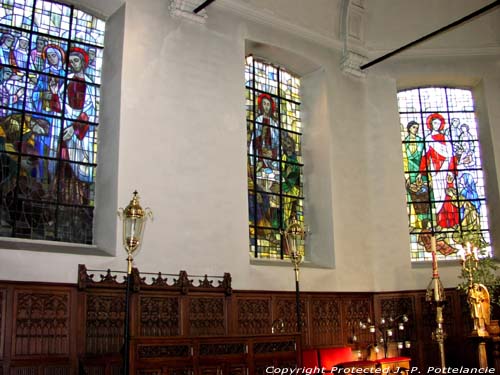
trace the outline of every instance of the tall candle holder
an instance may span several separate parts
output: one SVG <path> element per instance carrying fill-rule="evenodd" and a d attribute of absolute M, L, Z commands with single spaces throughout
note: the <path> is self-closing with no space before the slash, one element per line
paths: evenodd
<path fill-rule="evenodd" d="M 436 309 L 436 321 L 437 325 L 435 330 L 432 333 L 432 339 L 437 342 L 440 356 L 440 364 L 442 369 L 446 369 L 445 358 L 445 353 L 444 342 L 447 335 L 444 329 L 444 319 L 443 310 L 446 303 L 446 298 L 443 286 L 439 276 L 436 249 L 436 237 L 432 234 L 431 241 L 432 263 L 432 278 L 427 288 L 426 295 L 426 301 L 432 304 Z"/>

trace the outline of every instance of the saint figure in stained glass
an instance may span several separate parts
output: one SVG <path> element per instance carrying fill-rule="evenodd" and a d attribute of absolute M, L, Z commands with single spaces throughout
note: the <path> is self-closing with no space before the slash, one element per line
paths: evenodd
<path fill-rule="evenodd" d="M 14 3 L 8 0 L 0 0 L 0 78 L 1 82 L 0 133 L 0 236 L 72 242 L 92 244 L 97 138 L 99 120 L 99 87 L 101 72 L 105 23 L 96 17 L 68 5 L 44 0 L 18 0 Z"/>
<path fill-rule="evenodd" d="M 301 133 L 298 90 L 299 80 L 284 70 L 248 56 L 246 65 L 247 104 L 248 184 L 250 239 L 250 252 L 253 257 L 261 258 L 282 259 L 286 256 L 283 245 L 283 230 L 294 220 L 303 222 L 302 172 L 300 151 Z"/>

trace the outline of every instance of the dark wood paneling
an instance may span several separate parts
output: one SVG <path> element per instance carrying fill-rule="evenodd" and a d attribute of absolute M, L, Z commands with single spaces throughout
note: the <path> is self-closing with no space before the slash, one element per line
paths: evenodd
<path fill-rule="evenodd" d="M 227 334 L 227 324 L 225 302 L 225 298 L 222 296 L 216 296 L 205 295 L 201 296 L 193 296 L 189 299 L 188 316 L 189 327 L 188 334 L 190 336 L 222 336 Z"/>
<path fill-rule="evenodd" d="M 125 298 L 123 293 L 115 292 L 107 292 L 99 290 L 99 291 L 87 293 L 85 301 L 84 327 L 85 341 L 85 353 L 93 354 L 114 353 L 118 353 L 122 346 L 123 341 L 125 308 Z"/>
<path fill-rule="evenodd" d="M 14 310 L 15 314 L 13 328 L 12 351 L 12 358 L 23 358 L 27 356 L 62 356 L 69 357 L 70 353 L 71 321 L 72 312 L 70 291 L 56 291 L 48 289 L 37 289 L 15 288 L 14 293 Z"/>
<path fill-rule="evenodd" d="M 80 364 L 88 375 L 119 375 L 121 361 L 120 351 L 123 345 L 125 284 L 123 275 L 116 276 L 109 272 L 104 273 L 98 282 L 81 266 L 78 285 L 40 283 L 0 282 L 0 375 L 56 375 L 77 374 Z M 160 274 L 148 282 L 134 269 L 131 302 L 131 333 L 133 338 L 164 339 L 182 346 L 182 340 L 217 338 L 219 346 L 206 347 L 201 351 L 215 350 L 231 352 L 237 346 L 232 346 L 230 338 L 260 336 L 270 337 L 296 333 L 296 301 L 294 292 L 260 291 L 234 291 L 231 287 L 231 278 L 228 273 L 214 281 L 205 276 L 196 282 L 183 271 L 172 278 Z M 437 364 L 437 345 L 431 338 L 435 325 L 435 311 L 425 300 L 425 291 L 407 291 L 377 293 L 301 292 L 302 348 L 350 345 L 354 349 L 363 352 L 372 341 L 372 336 L 358 325 L 361 320 L 407 314 L 410 319 L 405 333 L 413 346 L 403 354 L 412 356 L 412 365 L 422 367 Z M 444 312 L 445 318 L 447 362 L 455 366 L 471 364 L 471 347 L 465 339 L 471 328 L 468 309 L 457 290 L 446 290 L 448 302 Z M 229 361 L 222 364 L 205 363 L 200 373 L 221 372 L 239 374 L 251 365 Z M 254 356 L 253 350 L 264 350 L 257 345 L 248 349 L 255 360 L 252 366 L 254 373 L 264 373 L 266 367 L 277 362 L 265 354 Z M 138 373 L 184 374 L 190 371 L 189 365 L 142 369 Z M 169 353 L 176 350 L 173 346 L 153 349 Z M 282 358 L 280 364 L 293 363 L 292 359 Z"/>
<path fill-rule="evenodd" d="M 340 298 L 333 298 L 326 296 L 312 296 L 310 300 L 310 323 L 311 345 L 316 347 L 332 345 L 342 345 L 343 341 L 342 320 L 342 303 Z"/>
<path fill-rule="evenodd" d="M 272 301 L 271 296 L 264 296 L 260 295 L 252 296 L 243 295 L 241 296 L 235 295 L 233 299 L 234 319 L 235 323 L 234 328 L 234 332 L 239 335 L 245 335 L 268 334 L 272 333 Z"/>
<path fill-rule="evenodd" d="M 146 292 L 139 297 L 139 336 L 150 336 L 154 337 L 177 336 L 181 334 L 180 330 L 181 312 L 181 304 L 180 297 L 174 295 L 170 296 L 159 293 L 148 293 Z"/>

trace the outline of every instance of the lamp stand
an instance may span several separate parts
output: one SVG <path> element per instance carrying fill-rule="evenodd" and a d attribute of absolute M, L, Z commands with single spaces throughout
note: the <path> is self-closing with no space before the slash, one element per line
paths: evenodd
<path fill-rule="evenodd" d="M 437 342 L 440 356 L 440 363 L 442 371 L 446 370 L 444 341 L 447 335 L 444 330 L 444 321 L 443 310 L 446 303 L 446 298 L 443 285 L 439 277 L 437 257 L 436 252 L 436 238 L 433 232 L 431 237 L 432 267 L 432 278 L 426 290 L 426 301 L 436 306 L 436 320 L 437 326 L 432 335 L 432 339 Z"/>
<path fill-rule="evenodd" d="M 123 246 L 127 253 L 127 264 L 128 262 L 126 281 L 125 307 L 124 328 L 123 361 L 123 375 L 129 375 L 130 369 L 130 302 L 133 273 L 132 265 L 133 261 L 133 254 L 135 254 L 141 245 L 145 224 L 148 217 L 152 218 L 152 211 L 148 208 L 144 209 L 140 206 L 138 192 L 134 190 L 133 196 L 129 204 L 125 209 L 121 208 L 118 211 L 118 215 L 123 223 Z"/>
<path fill-rule="evenodd" d="M 128 270 L 126 278 L 126 285 L 125 306 L 124 329 L 124 334 L 123 357 L 123 375 L 129 375 L 130 369 L 130 306 L 130 298 L 132 283 L 132 258 L 130 254 L 127 259 L 128 263 Z"/>
<path fill-rule="evenodd" d="M 443 316 L 443 310 L 444 306 L 442 304 L 438 304 L 436 308 L 436 318 L 437 326 L 435 330 L 432 335 L 434 340 L 438 343 L 438 347 L 440 356 L 440 364 L 443 371 L 446 367 L 444 342 L 446 335 L 444 331 L 443 325 L 444 321 Z"/>
<path fill-rule="evenodd" d="M 296 304 L 297 332 L 301 333 L 302 329 L 301 318 L 300 295 L 300 291 L 299 274 L 300 270 L 299 266 L 303 259 L 304 255 L 304 251 L 303 249 L 305 237 L 305 231 L 303 225 L 294 218 L 292 221 L 283 232 L 286 243 L 286 253 L 289 257 L 294 267 L 296 296 Z"/>
<path fill-rule="evenodd" d="M 297 326 L 297 330 L 300 334 L 302 330 L 301 319 L 301 314 L 300 297 L 300 293 L 299 272 L 299 263 L 298 259 L 294 258 L 293 259 L 294 268 L 295 274 L 296 300 L 296 304 Z"/>

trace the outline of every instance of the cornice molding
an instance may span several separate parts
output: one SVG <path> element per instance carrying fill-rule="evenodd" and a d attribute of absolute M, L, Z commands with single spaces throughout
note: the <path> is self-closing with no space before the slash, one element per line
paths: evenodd
<path fill-rule="evenodd" d="M 493 46 L 477 48 L 422 48 L 417 46 L 415 48 L 407 50 L 391 58 L 407 58 L 430 57 L 453 57 L 496 56 L 500 56 L 500 46 Z M 390 52 L 393 50 L 385 50 L 367 49 L 367 55 L 372 59 L 377 58 Z"/>
<path fill-rule="evenodd" d="M 269 26 L 292 34 L 305 40 L 310 41 L 325 47 L 331 48 L 341 51 L 344 43 L 334 38 L 311 30 L 284 20 L 271 13 L 267 13 L 256 9 L 247 5 L 228 0 L 217 0 L 212 4 L 216 7 L 220 7 L 238 15 L 245 19 L 255 22 L 259 24 Z"/>
<path fill-rule="evenodd" d="M 345 40 L 338 40 L 333 37 L 313 31 L 280 18 L 272 13 L 258 10 L 246 4 L 231 0 L 216 0 L 211 7 L 225 9 L 247 20 L 255 22 L 262 25 L 269 26 L 291 34 L 307 41 L 342 52 L 346 49 Z M 491 56 L 500 55 L 500 45 L 496 45 L 487 47 L 475 48 L 422 48 L 417 46 L 414 48 L 403 52 L 400 57 L 453 57 L 476 56 Z M 354 35 L 343 35 L 350 39 L 351 48 L 346 48 L 356 53 L 363 56 L 367 56 L 371 59 L 379 57 L 393 50 L 371 48 L 363 43 L 364 33 L 360 28 L 359 36 L 360 40 L 357 44 Z M 360 13 L 364 4 L 364 0 L 350 0 L 354 13 Z M 341 28 L 341 32 L 348 32 L 351 30 Z M 346 22 L 345 18 L 342 22 Z"/>
<path fill-rule="evenodd" d="M 207 15 L 205 10 L 203 10 L 197 14 L 192 11 L 201 4 L 202 0 L 171 0 L 169 6 L 170 14 L 175 17 L 180 17 L 188 19 L 195 22 L 203 24 L 206 23 Z"/>

